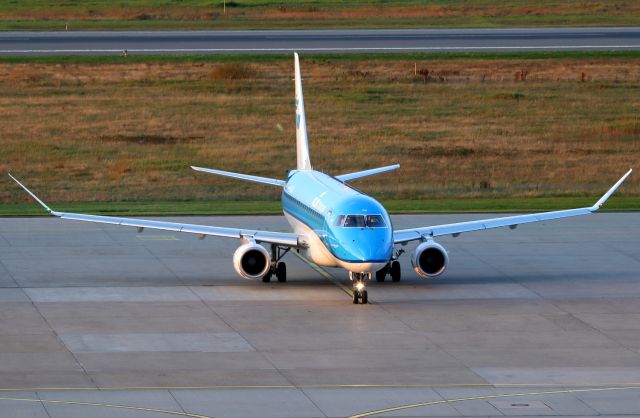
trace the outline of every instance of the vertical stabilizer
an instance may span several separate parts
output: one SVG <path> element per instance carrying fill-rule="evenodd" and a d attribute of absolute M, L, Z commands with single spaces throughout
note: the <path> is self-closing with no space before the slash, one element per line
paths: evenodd
<path fill-rule="evenodd" d="M 296 116 L 296 135 L 297 157 L 297 170 L 310 170 L 312 169 L 311 165 L 307 133 L 306 120 L 304 105 L 299 58 L 298 54 L 294 52 L 295 68 L 295 94 Z"/>

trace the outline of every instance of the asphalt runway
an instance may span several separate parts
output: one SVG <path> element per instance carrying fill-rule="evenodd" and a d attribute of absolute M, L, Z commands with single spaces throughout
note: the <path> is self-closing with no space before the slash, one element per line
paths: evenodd
<path fill-rule="evenodd" d="M 322 52 L 428 51 L 508 51 L 533 50 L 537 51 L 590 50 L 640 50 L 640 27 L 598 27 L 594 28 L 518 28 L 496 29 L 417 29 L 395 30 L 314 30 L 230 31 L 175 31 L 43 32 L 0 32 L 0 55 L 46 55 L 75 54 L 79 55 L 120 54 L 125 50 L 130 54 L 192 54 L 247 53 L 279 53 L 295 51 Z"/>
<path fill-rule="evenodd" d="M 190 235 L 154 231 L 137 234 L 134 228 L 87 224 L 51 218 L 0 218 L 0 417 L 145 417 L 149 416 L 264 417 L 596 415 L 640 414 L 640 213 L 600 214 L 509 229 L 477 232 L 439 240 L 450 252 L 451 264 L 445 275 L 433 280 L 418 279 L 410 270 L 408 253 L 402 257 L 403 281 L 368 284 L 371 305 L 352 305 L 347 277 L 341 270 L 315 270 L 293 255 L 287 255 L 289 281 L 284 284 L 247 281 L 235 276 L 230 259 L 238 243 L 233 240 L 207 238 L 203 242 Z M 180 221 L 286 230 L 284 217 L 180 217 Z M 393 217 L 397 228 L 482 218 L 493 215 L 410 215 Z"/>

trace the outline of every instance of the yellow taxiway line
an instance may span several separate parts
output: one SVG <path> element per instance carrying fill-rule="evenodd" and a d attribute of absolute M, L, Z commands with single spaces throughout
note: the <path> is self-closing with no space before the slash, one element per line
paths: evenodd
<path fill-rule="evenodd" d="M 169 390 L 210 390 L 243 389 L 284 389 L 288 390 L 295 389 L 348 389 L 387 388 L 392 389 L 441 388 L 546 388 L 563 387 L 605 389 L 611 387 L 629 389 L 640 388 L 640 382 L 608 382 L 600 384 L 572 383 L 520 383 L 500 384 L 480 383 L 458 384 L 324 384 L 292 385 L 288 384 L 274 385 L 214 385 L 192 386 L 137 386 L 91 387 L 34 387 L 0 388 L 0 392 L 28 392 L 51 391 L 120 391 Z"/>
<path fill-rule="evenodd" d="M 627 387 L 613 387 L 601 388 L 579 389 L 572 389 L 549 391 L 507 394 L 489 395 L 431 401 L 413 404 L 403 405 L 351 415 L 349 418 L 362 418 L 375 415 L 379 415 L 398 411 L 428 406 L 443 404 L 449 404 L 459 402 L 515 397 L 534 396 L 561 394 L 567 394 L 585 392 L 636 390 L 640 389 L 640 386 L 629 386 Z"/>
<path fill-rule="evenodd" d="M 120 387 L 98 388 L 0 388 L 0 391 L 70 391 L 74 390 L 83 391 L 154 390 L 193 390 L 198 389 L 202 390 L 227 389 L 262 389 L 267 388 L 271 389 L 278 388 L 284 389 L 337 388 L 405 388 L 470 387 L 493 387 L 497 388 L 518 387 L 535 387 L 535 384 L 463 384 L 441 385 L 355 385 L 278 385 L 214 386 L 174 387 L 151 386 L 147 387 Z M 410 409 L 435 405 L 448 404 L 472 401 L 506 398 L 596 392 L 632 390 L 640 390 L 640 383 L 632 386 L 618 385 L 611 387 L 593 387 L 593 385 L 581 385 L 592 387 L 586 388 L 555 390 L 476 396 L 430 401 L 412 404 L 402 405 L 360 413 L 348 417 L 351 418 L 362 418 Z M 214 418 L 210 416 L 200 414 L 160 409 L 117 404 L 109 404 L 92 402 L 9 397 L 0 397 L 0 401 L 6 401 L 59 404 L 110 408 L 162 414 L 191 418 Z M 561 386 L 565 387 L 570 386 L 565 384 L 536 384 L 545 387 Z"/>
<path fill-rule="evenodd" d="M 49 400 L 26 398 L 0 397 L 0 401 L 9 401 L 26 402 L 41 403 L 62 404 L 80 406 L 88 406 L 110 408 L 132 410 L 144 412 L 165 414 L 169 415 L 193 418 L 214 418 L 212 417 L 198 414 L 183 412 L 160 409 L 131 406 L 127 405 L 111 404 L 107 404 L 91 402 L 76 401 L 54 400 Z"/>

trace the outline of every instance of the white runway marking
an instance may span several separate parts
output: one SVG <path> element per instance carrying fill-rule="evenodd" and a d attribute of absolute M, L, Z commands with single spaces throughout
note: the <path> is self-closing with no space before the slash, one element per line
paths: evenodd
<path fill-rule="evenodd" d="M 595 49 L 640 49 L 640 45 L 577 45 L 525 46 L 471 46 L 421 47 L 320 47 L 315 48 L 307 47 L 273 48 L 166 48 L 152 49 L 148 48 L 140 49 L 131 48 L 111 49 L 41 49 L 13 50 L 0 50 L 0 54 L 37 53 L 121 53 L 125 50 L 129 53 L 182 53 L 245 52 L 290 52 L 294 51 L 327 52 L 354 51 L 455 51 L 460 50 L 464 51 L 485 50 L 572 50 Z"/>

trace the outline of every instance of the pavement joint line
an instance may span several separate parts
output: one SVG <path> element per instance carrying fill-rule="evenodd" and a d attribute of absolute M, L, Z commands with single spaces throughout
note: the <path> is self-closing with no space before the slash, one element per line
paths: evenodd
<path fill-rule="evenodd" d="M 144 249 L 148 253 L 164 268 L 177 280 L 183 285 L 186 285 L 182 279 L 162 258 L 157 256 L 150 248 L 143 244 Z M 149 236 L 162 237 L 166 237 L 163 235 L 151 235 Z M 145 240 L 140 238 L 140 233 L 137 236 L 138 239 Z M 149 241 L 158 241 L 159 239 L 153 240 L 146 240 Z M 179 240 L 179 238 L 175 237 L 175 240 Z M 171 234 L 166 236 L 172 236 Z M 171 238 L 166 240 L 172 240 Z M 193 294 L 193 291 L 191 290 Z"/>
<path fill-rule="evenodd" d="M 344 285 L 330 273 L 323 269 L 319 266 L 311 262 L 296 252 L 293 252 L 293 254 L 332 283 L 351 297 L 353 297 L 353 291 Z"/>
<path fill-rule="evenodd" d="M 6 401 L 27 402 L 40 403 L 73 405 L 78 406 L 89 406 L 109 408 L 131 410 L 143 412 L 156 413 L 193 418 L 212 418 L 214 417 L 199 414 L 175 411 L 161 409 L 140 407 L 127 405 L 113 404 L 107 404 L 91 402 L 77 401 L 51 400 L 28 398 L 22 398 L 0 397 L 0 401 Z"/>
<path fill-rule="evenodd" d="M 543 301 L 544 297 L 538 292 L 529 286 L 518 280 L 507 273 L 500 268 L 494 265 L 488 261 L 470 251 L 465 249 L 464 252 L 475 259 L 478 262 L 484 264 L 489 267 L 493 269 L 512 283 L 525 289 L 533 295 L 538 300 Z"/>
<path fill-rule="evenodd" d="M 172 390 L 167 390 L 167 392 L 171 397 L 174 401 L 180 408 L 183 413 L 187 413 L 186 409 L 184 407 L 176 397 Z"/>
<path fill-rule="evenodd" d="M 349 418 L 362 418 L 374 415 L 379 415 L 397 411 L 441 404 L 447 404 L 471 401 L 517 397 L 580 393 L 631 390 L 639 390 L 640 386 L 617 386 L 615 387 L 605 387 L 578 389 L 573 389 L 505 394 L 489 395 L 438 400 L 399 406 L 371 411 L 349 416 Z M 142 412 L 157 413 L 194 418 L 212 418 L 214 417 L 199 414 L 184 412 L 117 404 L 109 404 L 93 402 L 37 399 L 31 398 L 22 398 L 0 397 L 0 401 L 29 402 L 47 404 L 60 404 L 80 406 L 89 406 L 129 410 L 133 410 Z"/>
<path fill-rule="evenodd" d="M 6 266 L 2 260 L 0 260 L 0 268 L 6 272 L 9 277 L 13 282 L 15 284 L 15 288 L 20 288 L 22 289 L 12 273 L 11 272 Z"/>
<path fill-rule="evenodd" d="M 290 383 L 290 386 L 294 386 L 291 381 L 282 371 L 282 369 L 278 368 L 276 364 L 271 360 L 267 354 L 261 351 L 239 330 L 230 323 L 224 316 L 224 315 L 218 312 L 193 289 L 193 286 L 187 286 L 190 292 L 196 296 L 204 306 L 207 309 L 214 315 L 218 318 L 228 327 L 234 332 L 254 350 L 254 352 L 258 353 L 262 359 L 270 365 L 285 381 Z"/>
<path fill-rule="evenodd" d="M 25 293 L 29 299 L 31 304 L 33 308 L 42 319 L 61 346 L 65 349 L 88 380 L 97 387 L 98 387 L 97 383 L 94 381 L 93 377 L 89 374 L 84 365 L 80 360 L 77 355 L 65 342 L 57 331 L 51 324 L 49 320 L 42 312 L 37 302 L 32 299 L 29 295 Z"/>
<path fill-rule="evenodd" d="M 348 417 L 350 418 L 362 418 L 375 415 L 379 415 L 397 411 L 435 405 L 456 403 L 469 401 L 518 397 L 563 394 L 568 394 L 590 392 L 598 392 L 624 390 L 639 390 L 640 386 L 630 386 L 628 387 L 612 387 L 600 388 L 578 389 L 573 389 L 550 391 L 546 391 L 522 393 L 508 394 L 489 395 L 470 397 L 447 399 L 404 405 L 356 414 Z"/>
<path fill-rule="evenodd" d="M 639 353 L 631 346 L 623 343 L 623 341 L 619 341 L 609 336 L 606 331 L 599 328 L 585 321 L 578 316 L 573 313 L 563 309 L 559 305 L 557 300 L 551 299 L 550 298 L 549 303 L 555 308 L 564 313 L 588 328 L 599 334 L 604 338 L 613 343 L 617 345 L 621 348 L 637 356 Z"/>
<path fill-rule="evenodd" d="M 323 410 L 313 399 L 307 391 L 301 388 L 300 388 L 298 389 L 297 389 L 300 393 L 308 399 L 308 400 L 317 410 L 324 418 L 328 418 L 329 417 Z"/>
<path fill-rule="evenodd" d="M 453 353 L 446 349 L 437 342 L 433 340 L 426 334 L 424 334 L 424 338 L 430 343 L 449 356 L 460 362 L 470 373 L 476 376 L 482 381 L 487 382 L 487 380 L 477 372 L 474 368 L 469 366 L 465 361 Z M 404 317 L 394 312 L 392 312 L 383 305 L 382 310 L 397 320 L 407 328 L 413 332 L 417 331 Z"/>
<path fill-rule="evenodd" d="M 200 386 L 133 386 L 111 387 L 38 387 L 0 388 L 0 392 L 33 392 L 56 391 L 123 391 L 130 390 L 134 391 L 155 390 L 216 390 L 239 389 L 327 389 L 352 388 L 356 389 L 377 388 L 403 389 L 408 388 L 524 388 L 532 388 L 539 387 L 546 388 L 561 387 L 566 388 L 570 387 L 577 388 L 609 388 L 613 387 L 618 388 L 640 389 L 640 382 L 609 382 L 601 384 L 567 383 L 522 383 L 502 384 L 480 383 L 458 384 L 320 384 L 298 385 L 288 384 L 274 385 L 222 385 Z"/>
<path fill-rule="evenodd" d="M 2 240 L 4 242 L 10 247 L 12 246 L 10 242 L 0 233 L 0 240 Z"/>
<path fill-rule="evenodd" d="M 53 418 L 51 414 L 51 410 L 50 412 L 46 405 L 47 404 L 41 403 L 41 406 L 48 418 Z M 39 392 L 35 392 L 35 396 L 41 401 L 42 401 L 42 394 Z"/>
<path fill-rule="evenodd" d="M 594 49 L 640 49 L 640 45 L 552 45 L 530 46 L 464 46 L 432 47 L 320 47 L 278 48 L 179 48 L 137 49 L 133 48 L 105 49 L 42 49 L 20 50 L 0 50 L 0 54 L 59 53 L 122 53 L 123 49 L 130 53 L 173 53 L 182 52 L 187 53 L 210 52 L 278 52 L 309 51 L 327 52 L 336 51 L 466 51 L 489 50 L 571 50 Z"/>
<path fill-rule="evenodd" d="M 500 416 L 504 415 L 500 411 L 496 406 L 489 402 L 487 403 L 491 406 L 492 410 L 495 410 L 494 414 L 490 415 L 491 416 L 495 415 L 496 416 Z M 446 399 L 446 396 L 445 396 L 437 390 L 443 388 L 432 388 L 432 389 L 442 400 Z M 465 415 L 463 411 L 460 411 L 458 407 L 457 408 L 455 404 L 451 407 L 455 410 L 461 415 L 463 416 Z"/>

